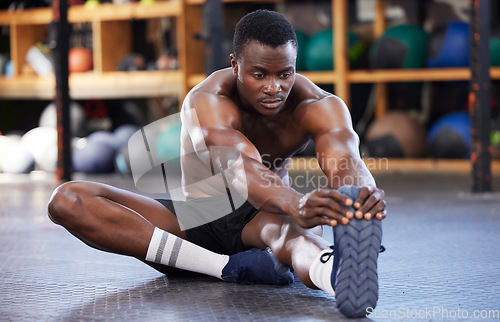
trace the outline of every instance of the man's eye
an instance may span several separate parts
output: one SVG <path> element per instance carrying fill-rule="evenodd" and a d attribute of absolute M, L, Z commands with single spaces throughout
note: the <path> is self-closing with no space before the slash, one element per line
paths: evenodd
<path fill-rule="evenodd" d="M 285 73 L 281 75 L 281 78 L 285 78 L 285 79 L 291 76 L 291 73 Z"/>
<path fill-rule="evenodd" d="M 260 73 L 256 73 L 255 72 L 254 77 L 260 79 L 264 77 L 264 75 Z"/>

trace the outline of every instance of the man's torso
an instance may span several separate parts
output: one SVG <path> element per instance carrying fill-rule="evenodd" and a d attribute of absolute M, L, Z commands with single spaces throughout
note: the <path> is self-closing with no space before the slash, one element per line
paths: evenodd
<path fill-rule="evenodd" d="M 230 69 L 226 69 L 215 73 L 191 91 L 190 95 L 200 92 L 208 93 L 221 97 L 229 98 L 238 110 L 240 121 L 235 124 L 234 128 L 245 136 L 258 149 L 263 164 L 283 178 L 287 173 L 286 167 L 291 156 L 305 148 L 310 138 L 310 134 L 301 121 L 303 116 L 307 111 L 307 106 L 329 95 L 307 80 L 303 76 L 297 75 L 296 81 L 288 99 L 286 108 L 274 117 L 264 117 L 243 109 L 237 104 L 236 81 Z M 197 157 L 197 153 L 189 153 L 182 158 L 184 182 L 191 183 L 205 181 L 215 174 L 208 164 Z M 216 184 L 210 184 L 197 184 L 195 189 L 189 189 L 191 194 L 201 196 L 208 196 L 216 194 L 218 189 L 212 189 Z M 193 141 L 189 134 L 190 131 L 183 131 L 181 138 L 184 151 L 196 151 Z M 182 109 L 189 108 L 189 96 Z"/>

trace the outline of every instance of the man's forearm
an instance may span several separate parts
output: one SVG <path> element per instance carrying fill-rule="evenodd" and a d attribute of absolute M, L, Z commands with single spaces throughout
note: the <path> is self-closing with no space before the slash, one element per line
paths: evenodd
<path fill-rule="evenodd" d="M 291 207 L 295 207 L 298 202 L 303 195 L 288 185 L 275 173 L 256 160 L 250 159 L 245 163 L 245 167 L 248 185 L 248 199 L 255 207 L 264 211 L 279 214 L 288 213 L 291 211 Z"/>
<path fill-rule="evenodd" d="M 374 179 L 372 175 L 361 158 L 345 158 L 345 164 L 325 170 L 325 172 L 328 178 L 328 182 L 329 188 L 336 189 L 342 186 L 347 185 L 353 185 L 361 187 L 366 186 L 375 188 L 376 184 Z"/>

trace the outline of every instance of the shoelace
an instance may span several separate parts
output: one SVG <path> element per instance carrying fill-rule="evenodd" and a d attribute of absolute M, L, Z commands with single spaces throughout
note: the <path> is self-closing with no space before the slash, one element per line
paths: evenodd
<path fill-rule="evenodd" d="M 333 258 L 334 252 L 334 246 L 332 245 L 333 246 L 328 246 L 330 247 L 332 251 L 328 253 L 324 253 L 320 258 L 320 260 L 322 263 L 326 263 L 332 256 Z M 324 257 L 327 257 L 325 260 Z"/>
<path fill-rule="evenodd" d="M 334 245 L 328 247 L 331 248 L 332 251 L 327 253 L 325 253 L 320 257 L 320 261 L 323 263 L 329 262 L 328 261 L 332 256 L 333 258 L 334 252 Z M 382 245 L 381 244 L 379 251 L 379 253 L 382 253 L 386 251 L 386 247 Z M 325 258 L 326 256 L 326 260 Z"/>

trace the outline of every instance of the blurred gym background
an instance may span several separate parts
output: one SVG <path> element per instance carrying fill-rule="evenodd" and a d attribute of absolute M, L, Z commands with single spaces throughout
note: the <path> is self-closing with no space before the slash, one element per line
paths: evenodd
<path fill-rule="evenodd" d="M 46 207 L 52 192 L 62 180 L 79 179 L 101 182 L 142 194 L 130 174 L 128 141 L 132 134 L 149 124 L 178 112 L 184 95 L 215 69 L 228 67 L 235 23 L 246 13 L 262 7 L 282 12 L 295 26 L 299 45 L 297 70 L 328 91 L 340 96 L 351 110 L 354 127 L 361 139 L 361 153 L 386 196 L 388 217 L 384 222 L 384 244 L 388 250 L 379 256 L 380 295 L 376 313 L 369 316 L 374 320 L 390 320 L 383 314 L 404 312 L 393 319 L 428 318 L 427 311 L 441 311 L 430 320 L 470 319 L 477 310 L 481 318 L 500 319 L 499 199 L 500 167 L 500 1 L 476 0 L 147 0 L 1 0 L 0 13 L 0 321 L 79 321 L 83 320 L 154 321 L 253 321 L 344 321 L 344 317 L 335 309 L 334 298 L 321 291 L 310 290 L 298 281 L 285 288 L 261 285 L 243 286 L 218 282 L 211 278 L 163 275 L 133 258 L 98 251 L 86 245 L 48 219 Z M 295 188 L 305 193 L 325 181 L 313 160 L 314 148 L 312 144 L 292 161 L 290 175 Z M 150 147 L 164 160 L 178 160 L 180 125 L 173 117 L 156 128 Z M 324 238 L 333 242 L 332 229 L 324 229 Z M 68 58 L 67 75 L 61 67 L 64 56 Z M 61 13 L 67 3 L 67 25 Z M 66 80 L 70 92 L 63 89 Z"/>
<path fill-rule="evenodd" d="M 245 13 L 260 8 L 279 10 L 295 25 L 299 46 L 297 69 L 327 90 L 340 96 L 348 103 L 355 128 L 361 139 L 362 156 L 397 159 L 440 160 L 469 160 L 471 153 L 471 117 L 469 112 L 470 20 L 471 5 L 468 0 L 387 0 L 345 0 L 347 73 L 403 70 L 434 73 L 433 81 L 411 77 L 398 81 L 350 81 L 352 77 L 335 75 L 335 1 L 182 1 L 70 0 L 69 4 L 69 67 L 72 170 L 84 174 L 107 173 L 129 174 L 127 140 L 133 133 L 143 126 L 177 111 L 186 92 L 213 70 L 229 66 L 234 26 Z M 12 174 L 40 171 L 52 173 L 57 169 L 57 118 L 55 98 L 54 65 L 56 26 L 52 19 L 53 3 L 49 0 L 7 0 L 0 5 L 0 172 Z M 489 110 L 490 152 L 494 160 L 500 158 L 500 76 L 491 79 Z M 491 67 L 500 66 L 500 3 L 491 0 L 489 51 Z M 173 124 L 158 133 L 155 147 L 160 155 L 170 156 L 178 153 L 179 124 Z M 336 85 L 343 76 L 348 95 L 338 92 Z M 315 147 L 311 144 L 300 156 L 313 156 Z M 383 23 L 376 27 L 382 9 Z M 457 72 L 449 77 L 447 70 Z M 378 96 L 382 87 L 382 101 Z"/>

